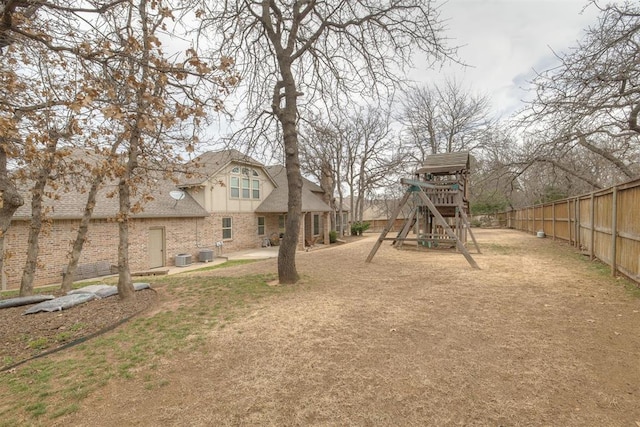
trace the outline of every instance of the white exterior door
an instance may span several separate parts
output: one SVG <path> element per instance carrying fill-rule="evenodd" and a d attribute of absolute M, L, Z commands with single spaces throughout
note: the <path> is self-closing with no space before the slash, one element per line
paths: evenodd
<path fill-rule="evenodd" d="M 162 228 L 154 228 L 149 230 L 149 243 L 148 248 L 149 264 L 149 268 L 153 268 L 162 267 L 165 265 L 165 259 L 164 252 L 165 254 L 164 229 Z"/>

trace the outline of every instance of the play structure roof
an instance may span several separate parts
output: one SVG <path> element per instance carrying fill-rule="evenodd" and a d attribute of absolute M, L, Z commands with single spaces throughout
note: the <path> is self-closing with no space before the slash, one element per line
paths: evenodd
<path fill-rule="evenodd" d="M 421 168 L 420 168 L 415 172 L 419 174 L 429 173 L 434 174 L 451 173 L 455 173 L 460 171 L 469 169 L 469 154 L 468 150 L 463 152 L 447 153 L 435 154 L 427 156 Z"/>

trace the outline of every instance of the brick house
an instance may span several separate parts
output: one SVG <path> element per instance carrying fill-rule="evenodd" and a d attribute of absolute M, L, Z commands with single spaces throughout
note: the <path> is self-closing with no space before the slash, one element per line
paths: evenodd
<path fill-rule="evenodd" d="M 178 186 L 194 198 L 211 215 L 207 220 L 213 231 L 214 242 L 222 242 L 224 251 L 234 251 L 258 247 L 286 232 L 284 228 L 287 211 L 288 192 L 286 174 L 284 166 L 271 166 L 267 167 L 236 150 L 226 150 L 217 152 L 207 152 L 192 161 L 197 171 L 192 178 L 181 181 Z M 299 233 L 299 250 L 317 241 L 328 241 L 331 208 L 322 199 L 323 192 L 320 187 L 307 179 L 303 179 L 301 229 Z"/>
<path fill-rule="evenodd" d="M 133 271 L 174 265 L 177 254 L 190 254 L 195 262 L 202 251 L 213 251 L 216 256 L 240 250 L 260 247 L 268 240 L 286 232 L 284 222 L 287 210 L 286 175 L 282 166 L 266 167 L 259 162 L 235 150 L 205 153 L 189 164 L 194 172 L 187 178 L 179 179 L 178 184 L 159 178 L 149 190 L 154 199 L 144 205 L 144 211 L 132 215 L 129 234 L 130 265 Z M 60 282 L 62 272 L 68 262 L 68 254 L 84 209 L 85 196 L 77 193 L 63 193 L 58 200 L 47 202 L 52 211 L 48 214 L 50 228 L 40 235 L 39 267 L 36 273 L 35 286 Z M 79 264 L 87 266 L 116 264 L 118 241 L 117 225 L 114 220 L 118 204 L 117 197 L 108 197 L 116 186 L 108 186 L 100 192 Z M 18 288 L 25 260 L 30 221 L 30 207 L 28 202 L 14 214 L 11 226 L 5 238 L 5 263 L 2 278 L 2 289 Z M 328 241 L 330 207 L 322 201 L 320 187 L 305 179 L 303 186 L 303 219 L 301 223 L 299 250 L 318 241 Z M 31 199 L 25 194 L 26 201 Z"/>

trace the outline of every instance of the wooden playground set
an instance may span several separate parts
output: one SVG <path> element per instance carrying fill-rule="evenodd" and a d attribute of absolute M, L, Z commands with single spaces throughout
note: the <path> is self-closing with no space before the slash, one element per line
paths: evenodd
<path fill-rule="evenodd" d="M 365 261 L 370 263 L 384 241 L 392 241 L 392 246 L 400 250 L 407 242 L 411 242 L 412 246 L 426 249 L 445 248 L 454 248 L 462 254 L 473 268 L 480 269 L 467 248 L 467 236 L 471 237 L 477 253 L 481 252 L 470 226 L 469 217 L 468 184 L 470 160 L 468 152 L 436 154 L 427 157 L 421 168 L 417 170 L 413 179 L 402 179 L 401 183 L 407 187 L 403 196 Z M 410 211 L 396 237 L 387 237 L 402 210 Z M 412 232 L 413 237 L 408 237 L 411 230 Z"/>

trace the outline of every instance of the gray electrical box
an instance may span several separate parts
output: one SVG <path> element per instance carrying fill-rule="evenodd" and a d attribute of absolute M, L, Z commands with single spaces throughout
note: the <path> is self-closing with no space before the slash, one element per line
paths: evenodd
<path fill-rule="evenodd" d="M 209 262 L 213 261 L 214 257 L 214 251 L 210 249 L 203 249 L 199 251 L 199 261 L 202 262 Z"/>
<path fill-rule="evenodd" d="M 186 266 L 191 265 L 192 261 L 192 257 L 191 254 L 187 254 L 183 253 L 184 254 L 177 254 L 175 257 L 175 265 L 178 267 L 182 267 Z"/>

